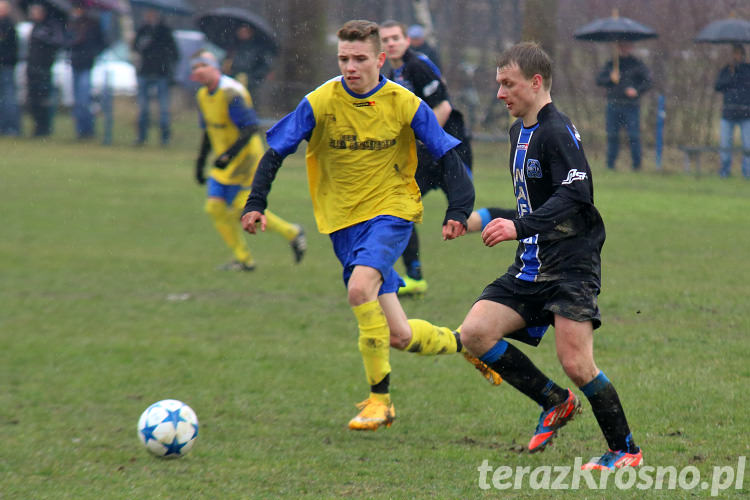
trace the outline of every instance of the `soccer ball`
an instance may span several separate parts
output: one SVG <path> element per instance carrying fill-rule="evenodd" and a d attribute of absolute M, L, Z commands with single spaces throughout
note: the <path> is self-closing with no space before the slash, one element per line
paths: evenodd
<path fill-rule="evenodd" d="M 188 453 L 193 446 L 198 435 L 198 420 L 194 411 L 187 405 L 180 401 L 172 399 L 155 402 L 142 413 L 138 422 L 138 436 L 141 442 L 151 454 L 164 458 L 178 458 Z"/>

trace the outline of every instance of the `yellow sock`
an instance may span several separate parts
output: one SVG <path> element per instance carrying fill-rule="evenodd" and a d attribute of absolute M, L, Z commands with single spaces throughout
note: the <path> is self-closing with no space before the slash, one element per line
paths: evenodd
<path fill-rule="evenodd" d="M 254 263 L 251 253 L 244 239 L 242 228 L 239 222 L 239 218 L 235 217 L 235 211 L 230 209 L 222 200 L 212 198 L 208 198 L 205 205 L 205 210 L 212 218 L 215 228 L 226 244 L 232 251 L 235 257 L 238 261 L 250 264 Z"/>
<path fill-rule="evenodd" d="M 367 381 L 370 386 L 378 384 L 390 373 L 391 369 L 389 361 L 390 347 L 390 332 L 385 315 L 378 301 L 374 300 L 351 308 L 357 319 L 359 330 L 359 347 L 363 360 Z"/>
<path fill-rule="evenodd" d="M 457 344 L 456 339 L 453 333 L 449 328 L 436 326 L 424 320 L 416 319 L 410 319 L 408 321 L 412 331 L 412 338 L 405 350 L 423 355 L 453 354 L 457 352 Z"/>
<path fill-rule="evenodd" d="M 270 211 L 271 210 L 265 210 L 265 214 L 267 223 L 267 228 L 282 235 L 287 241 L 292 241 L 297 235 L 299 231 L 297 226 L 288 222 Z"/>

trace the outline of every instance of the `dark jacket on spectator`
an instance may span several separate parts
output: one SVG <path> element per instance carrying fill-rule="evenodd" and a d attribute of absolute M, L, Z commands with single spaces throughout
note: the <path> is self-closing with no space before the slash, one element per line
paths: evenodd
<path fill-rule="evenodd" d="M 83 70 L 92 68 L 96 58 L 106 45 L 105 40 L 98 19 L 85 15 L 71 21 L 69 34 L 70 38 L 69 46 L 71 50 L 71 64 L 74 70 Z"/>
<path fill-rule="evenodd" d="M 261 83 L 270 71 L 272 62 L 273 54 L 267 47 L 252 40 L 236 40 L 232 47 L 227 51 L 227 59 L 231 61 L 231 66 L 229 70 L 229 75 L 235 77 L 241 73 L 245 73 L 247 77 L 249 86 L 253 87 Z"/>
<path fill-rule="evenodd" d="M 140 62 L 138 69 L 138 76 L 157 77 L 167 77 L 171 78 L 179 55 L 175 40 L 169 27 L 161 22 L 154 26 L 146 24 L 138 29 L 132 48 L 140 55 Z"/>
<path fill-rule="evenodd" d="M 720 72 L 715 85 L 715 90 L 724 93 L 723 100 L 723 105 L 722 118 L 729 120 L 742 120 L 750 118 L 750 63 L 739 63 L 735 67 L 733 72 L 728 64 Z"/>
<path fill-rule="evenodd" d="M 619 67 L 620 79 L 618 84 L 614 84 L 611 80 L 610 75 L 613 68 L 613 60 L 606 63 L 597 77 L 596 84 L 606 88 L 606 93 L 608 101 L 620 104 L 632 103 L 637 104 L 642 94 L 651 88 L 652 84 L 650 72 L 643 62 L 632 56 L 625 56 L 619 58 Z M 625 91 L 629 87 L 634 88 L 638 93 L 637 97 L 631 98 L 626 96 Z"/>
<path fill-rule="evenodd" d="M 9 18 L 0 19 L 0 65 L 5 66 L 15 66 L 18 60 L 18 45 L 17 36 L 13 20 Z"/>
<path fill-rule="evenodd" d="M 62 27 L 59 22 L 53 19 L 47 19 L 40 23 L 35 23 L 30 34 L 28 50 L 28 67 L 49 70 L 53 64 L 58 50 L 63 46 L 65 41 Z"/>

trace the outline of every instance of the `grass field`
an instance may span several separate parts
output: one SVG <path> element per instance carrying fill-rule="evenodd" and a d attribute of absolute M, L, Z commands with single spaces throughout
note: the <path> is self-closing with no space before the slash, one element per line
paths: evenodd
<path fill-rule="evenodd" d="M 586 402 L 582 417 L 564 429 L 552 448 L 535 456 L 522 451 L 536 423 L 538 407 L 507 385 L 492 389 L 461 357 L 421 358 L 393 351 L 392 391 L 399 418 L 391 429 L 361 435 L 344 428 L 366 391 L 354 323 L 328 239 L 315 231 L 300 153 L 286 160 L 271 195 L 271 206 L 281 215 L 308 228 L 310 253 L 295 267 L 286 241 L 269 233 L 250 240 L 259 268 L 249 275 L 218 272 L 213 269 L 230 258 L 202 210 L 204 193 L 192 180 L 192 160 L 198 145 L 192 116 L 172 147 L 132 149 L 120 134 L 112 147 L 76 144 L 64 138 L 43 142 L 0 139 L 0 204 L 3 224 L 0 248 L 0 499 L 260 498 L 521 498 L 706 497 L 710 490 L 620 490 L 611 483 L 606 490 L 555 491 L 531 489 L 527 480 L 521 490 L 481 490 L 478 468 L 485 459 L 493 467 L 571 466 L 575 457 L 599 455 L 607 448 Z M 717 466 L 737 466 L 739 457 L 750 455 L 746 395 L 750 377 L 750 316 L 748 312 L 750 183 L 738 179 L 605 171 L 595 163 L 596 199 L 609 231 L 603 257 L 602 329 L 597 334 L 597 361 L 619 390 L 637 442 L 644 448 L 646 464 L 695 468 L 705 480 Z M 403 301 L 408 314 L 450 326 L 458 325 L 483 287 L 506 269 L 515 251 L 512 243 L 488 250 L 475 234 L 446 244 L 439 238 L 445 199 L 434 193 L 426 198 L 426 221 L 421 230 L 425 270 L 431 289 L 424 299 Z M 136 438 L 137 417 L 152 402 L 167 398 L 179 398 L 195 408 L 201 423 L 200 436 L 191 454 L 175 462 L 149 457 Z M 477 206 L 511 203 L 505 145 L 477 145 Z M 535 349 L 521 348 L 562 385 L 567 382 L 557 362 L 551 338 Z M 741 498 L 750 494 L 750 472 L 739 490 L 733 485 L 720 496 Z"/>

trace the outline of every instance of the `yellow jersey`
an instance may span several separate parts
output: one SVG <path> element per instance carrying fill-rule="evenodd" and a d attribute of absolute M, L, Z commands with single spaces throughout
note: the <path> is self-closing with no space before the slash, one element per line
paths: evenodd
<path fill-rule="evenodd" d="M 239 137 L 239 130 L 244 127 L 257 124 L 258 120 L 252 104 L 252 99 L 247 89 L 235 80 L 223 74 L 216 89 L 211 93 L 206 86 L 200 88 L 196 96 L 199 108 L 201 125 L 208 135 L 214 155 L 219 156 L 232 146 Z M 222 184 L 250 186 L 259 161 L 264 152 L 263 142 L 259 134 L 254 134 L 246 145 L 224 169 L 213 167 L 210 171 L 210 176 Z"/>
<path fill-rule="evenodd" d="M 327 234 L 382 215 L 390 215 L 421 223 L 423 210 L 420 191 L 414 178 L 417 165 L 416 138 L 424 142 L 436 160 L 458 144 L 458 140 L 444 132 L 436 120 L 433 112 L 421 99 L 405 88 L 381 76 L 378 85 L 365 95 L 356 94 L 348 88 L 342 76 L 330 80 L 308 94 L 293 111 L 267 132 L 268 145 L 283 157 L 294 152 L 302 140 L 307 140 L 306 160 L 309 188 L 318 229 L 322 233 Z"/>

